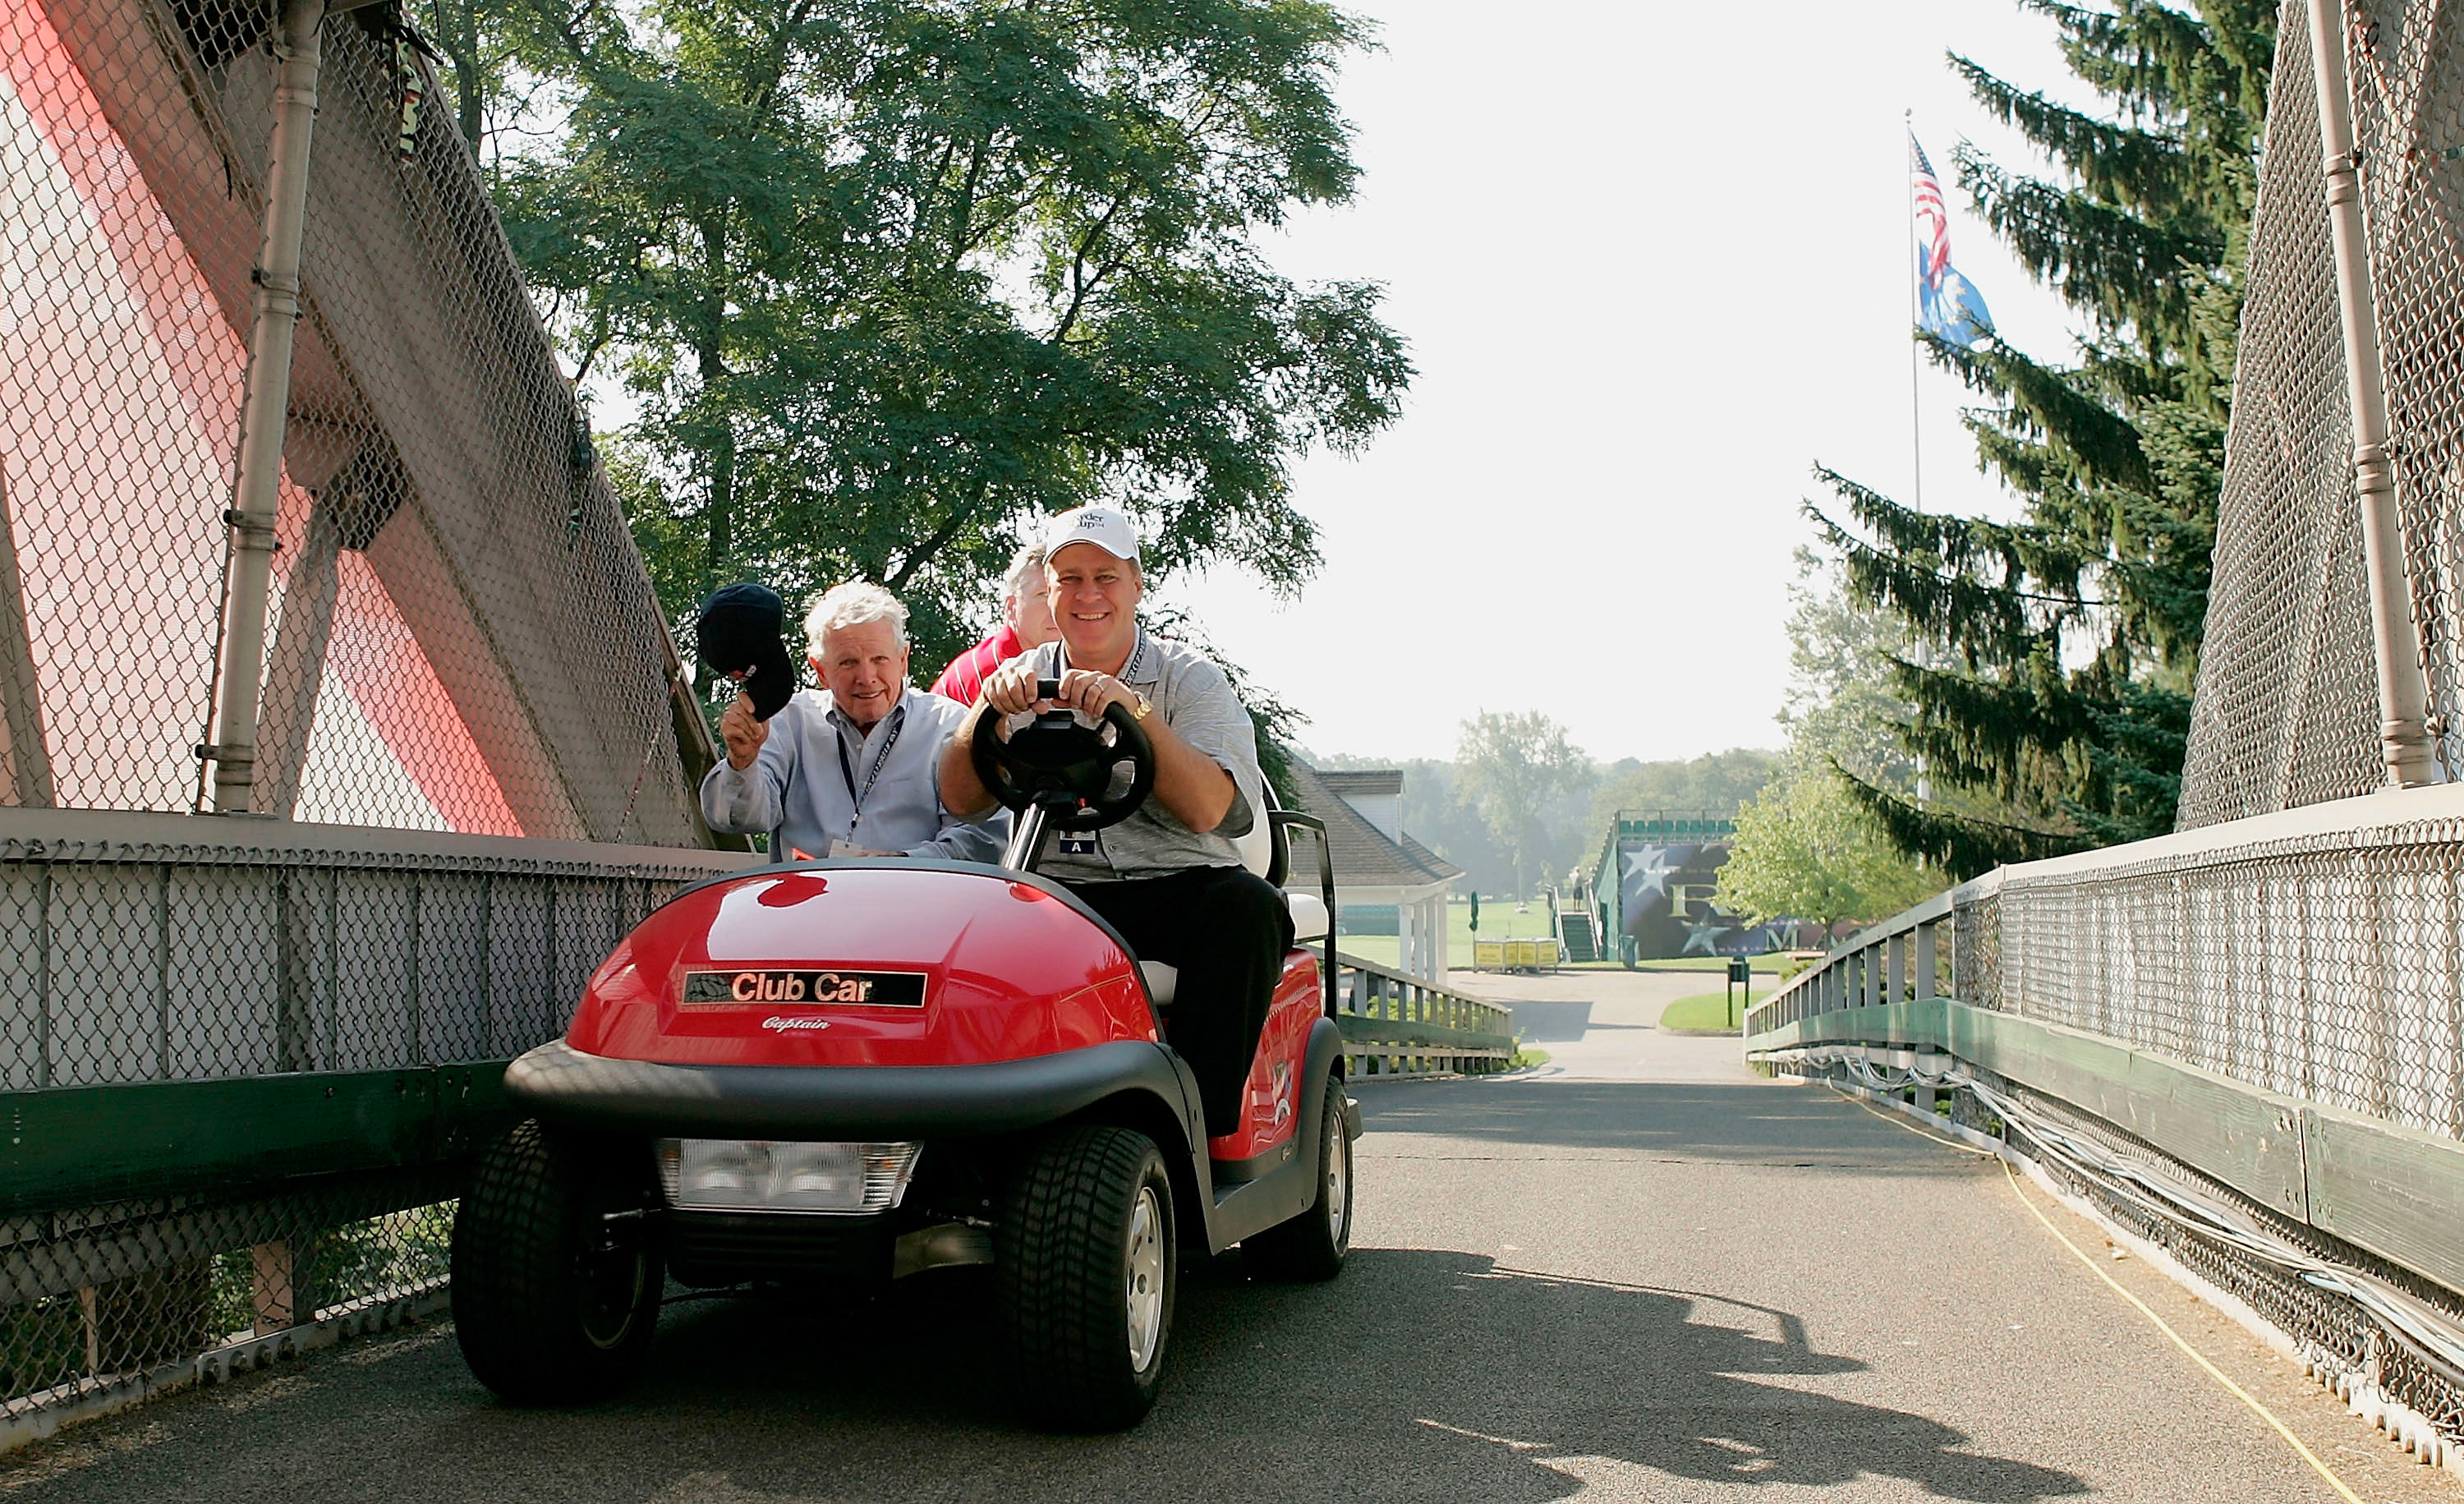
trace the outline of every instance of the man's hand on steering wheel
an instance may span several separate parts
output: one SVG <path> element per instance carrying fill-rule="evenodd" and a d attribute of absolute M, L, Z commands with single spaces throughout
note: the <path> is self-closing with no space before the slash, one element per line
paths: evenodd
<path fill-rule="evenodd" d="M 1075 711 L 1092 720 L 1101 719 L 1109 708 L 1119 704 L 1134 714 L 1144 705 L 1141 697 L 1112 675 L 1087 670 L 1065 670 L 1058 680 L 1059 692 L 1048 703 L 1055 707 Z M 1031 657 L 1020 657 L 1001 666 L 983 682 L 982 698 L 985 704 L 1003 715 L 1019 714 L 1047 703 L 1037 697 L 1038 679 Z"/>
<path fill-rule="evenodd" d="M 1038 680 L 1031 655 L 1023 655 L 1002 664 L 983 680 L 979 701 L 990 710 L 1004 716 L 1017 714 L 1033 709 L 1038 702 Z"/>
<path fill-rule="evenodd" d="M 1136 715 L 1145 703 L 1140 696 L 1111 675 L 1089 670 L 1065 670 L 1058 682 L 1060 691 L 1053 703 L 1076 711 L 1091 719 L 1100 719 L 1111 707 L 1118 705 Z"/>
<path fill-rule="evenodd" d="M 1011 671 L 1023 665 L 1014 661 L 987 679 L 980 704 L 965 733 L 966 754 L 977 783 L 999 803 L 1018 811 L 1036 806 L 1064 829 L 1090 829 L 1116 823 L 1137 810 L 1154 787 L 1156 768 L 1155 746 L 1139 724 L 1140 699 L 1105 674 L 1080 673 L 1062 680 L 1037 680 L 1030 667 L 1023 680 Z M 1089 716 L 1087 706 L 1100 707 L 1100 715 Z"/>

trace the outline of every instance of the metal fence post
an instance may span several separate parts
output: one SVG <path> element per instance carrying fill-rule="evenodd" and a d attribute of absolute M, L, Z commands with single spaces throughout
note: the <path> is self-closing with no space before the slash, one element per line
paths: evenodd
<path fill-rule="evenodd" d="M 214 809 L 220 813 L 248 813 L 251 804 L 263 653 L 300 287 L 299 276 L 308 171 L 321 60 L 320 30 L 327 0 L 285 0 L 275 49 L 278 58 L 261 253 L 254 270 L 253 312 L 232 506 L 224 515 L 230 540 L 213 727 L 204 752 L 214 763 Z"/>
<path fill-rule="evenodd" d="M 2309 0 L 2322 162 L 2334 253 L 2353 430 L 2353 473 L 2359 499 L 2381 716 L 2380 740 L 2389 787 L 2410 787 L 2437 781 L 2429 730 L 2430 696 L 2412 585 L 2387 451 L 2389 437 L 2374 285 L 2362 210 L 2352 130 L 2343 0 Z"/>
<path fill-rule="evenodd" d="M 1916 927 L 1912 977 L 1912 1002 L 1919 1003 L 1929 1002 L 1937 996 L 1939 922 L 1926 922 Z M 1944 1094 L 1939 1088 L 1922 1087 L 1917 1094 L 1917 1104 L 1929 1114 L 1936 1112 Z M 1937 1064 L 1942 1057 L 1940 1051 L 1929 1047 L 1921 1053 L 1932 1056 Z"/>

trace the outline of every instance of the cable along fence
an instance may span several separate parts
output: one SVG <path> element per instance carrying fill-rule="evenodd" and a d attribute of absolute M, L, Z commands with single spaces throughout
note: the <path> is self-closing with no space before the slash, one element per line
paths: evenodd
<path fill-rule="evenodd" d="M 1954 1122 L 2000 1133 L 2066 1186 L 2244 1302 L 2291 1337 L 2321 1382 L 2386 1420 L 2427 1461 L 2464 1462 L 2464 1249 L 2454 1237 L 2464 1167 L 2464 787 L 2445 785 L 2318 805 L 2091 853 L 2000 870 L 1857 936 L 1746 1016 L 1749 1058 L 1932 1107 L 1940 1095 Z"/>

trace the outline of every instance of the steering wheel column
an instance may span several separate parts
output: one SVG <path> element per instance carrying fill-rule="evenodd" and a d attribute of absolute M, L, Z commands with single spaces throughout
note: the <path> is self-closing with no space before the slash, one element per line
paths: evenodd
<path fill-rule="evenodd" d="M 987 714 L 978 718 L 969 748 L 975 770 L 988 792 L 1014 814 L 1013 834 L 1001 865 L 1013 871 L 1029 872 L 1048 829 L 1091 830 L 1118 823 L 1140 807 L 1154 787 L 1156 766 L 1153 746 L 1133 714 L 1117 703 L 1090 724 L 1073 711 L 1053 707 L 1034 713 L 1032 720 L 1002 736 L 1003 726 L 1014 718 Z M 1058 680 L 1041 679 L 1036 686 L 1039 701 L 1050 702 L 1059 693 Z"/>

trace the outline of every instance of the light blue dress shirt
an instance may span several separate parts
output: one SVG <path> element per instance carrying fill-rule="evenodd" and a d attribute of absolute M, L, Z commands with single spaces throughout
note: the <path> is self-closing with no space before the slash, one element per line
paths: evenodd
<path fill-rule="evenodd" d="M 825 691 L 800 690 L 771 720 L 767 739 L 751 768 L 738 772 L 722 757 L 700 785 L 702 811 L 714 829 L 733 833 L 771 832 L 774 859 L 826 856 L 834 841 L 913 856 L 997 863 L 1008 835 L 1005 809 L 973 823 L 950 813 L 938 800 L 937 768 L 941 750 L 968 712 L 953 700 L 911 688 L 867 734 L 845 718 Z"/>

